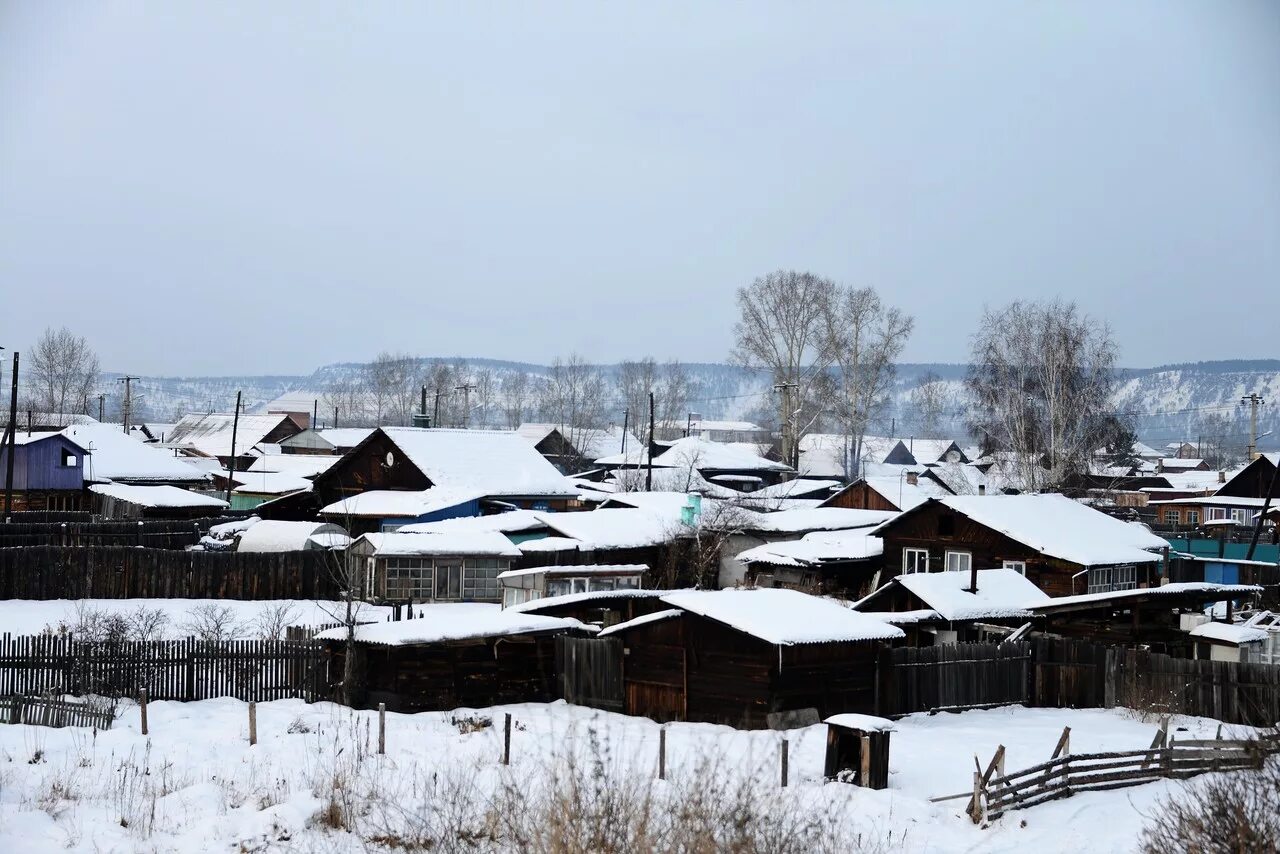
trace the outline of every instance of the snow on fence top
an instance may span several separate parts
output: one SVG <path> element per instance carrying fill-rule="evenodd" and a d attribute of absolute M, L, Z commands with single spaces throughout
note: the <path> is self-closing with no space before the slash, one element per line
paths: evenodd
<path fill-rule="evenodd" d="M 89 490 L 94 493 L 139 506 L 155 508 L 188 508 L 203 507 L 220 510 L 229 506 L 224 500 L 196 493 L 170 485 L 147 486 L 110 483 L 89 486 Z"/>
<path fill-rule="evenodd" d="M 357 642 L 391 646 L 422 644 L 536 633 L 593 629 L 575 619 L 551 617 L 522 613 L 495 605 L 475 603 L 416 605 L 414 611 L 422 616 L 407 620 L 359 625 L 355 628 L 354 637 Z M 345 640 L 347 628 L 339 627 L 317 634 L 319 640 Z"/>
<path fill-rule="evenodd" d="M 665 603 L 716 621 L 775 645 L 862 641 L 899 638 L 905 635 L 900 629 L 851 610 L 828 600 L 791 590 L 776 588 L 685 592 L 668 593 L 661 598 Z"/>
<path fill-rule="evenodd" d="M 431 555 L 464 556 L 478 555 L 517 558 L 522 554 L 505 536 L 497 532 L 472 531 L 443 533 L 406 533 L 399 531 L 386 533 L 367 533 L 355 542 L 367 542 L 376 556 L 418 556 Z"/>
<path fill-rule="evenodd" d="M 430 429 L 401 427 L 380 428 L 436 486 L 463 491 L 472 491 L 488 496 L 523 496 L 527 495 L 576 497 L 577 492 L 560 473 L 524 438 L 510 431 Z"/>
<path fill-rule="evenodd" d="M 1049 602 L 1051 598 L 1016 570 L 1007 568 L 977 570 L 977 592 L 967 590 L 971 582 L 970 572 L 956 572 L 914 573 L 896 576 L 894 581 L 907 589 L 928 607 L 934 609 L 945 619 L 951 621 L 978 619 L 1023 618 L 1032 616 L 1028 607 Z"/>

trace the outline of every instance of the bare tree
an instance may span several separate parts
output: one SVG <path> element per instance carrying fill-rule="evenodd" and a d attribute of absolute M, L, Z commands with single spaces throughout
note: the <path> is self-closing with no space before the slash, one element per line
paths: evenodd
<path fill-rule="evenodd" d="M 100 371 L 98 358 L 84 337 L 75 335 L 66 327 L 56 330 L 47 327 L 32 348 L 27 375 L 26 391 L 30 408 L 61 415 L 83 412 L 87 401 L 96 391 Z"/>
<path fill-rule="evenodd" d="M 896 371 L 896 361 L 913 329 L 913 319 L 893 307 L 885 305 L 872 288 L 841 288 L 827 301 L 823 319 L 823 347 L 836 368 L 830 379 L 832 404 L 829 408 L 846 439 L 846 477 L 857 477 L 862 444 L 869 422 L 885 408 Z"/>
<path fill-rule="evenodd" d="M 471 423 L 484 427 L 491 427 L 493 423 L 493 412 L 498 390 L 498 383 L 493 369 L 489 367 L 475 369 L 470 380 L 475 386 L 472 398 L 473 411 Z"/>
<path fill-rule="evenodd" d="M 657 410 L 657 418 L 664 423 L 678 422 L 688 416 L 689 401 L 693 393 L 693 382 L 686 367 L 678 361 L 672 360 L 662 366 L 655 396 L 655 406 Z"/>
<path fill-rule="evenodd" d="M 338 373 L 329 380 L 323 393 L 322 400 L 327 415 L 334 420 L 331 425 L 363 426 L 370 421 L 370 404 L 365 371 L 354 373 Z"/>
<path fill-rule="evenodd" d="M 780 394 L 780 418 L 783 461 L 796 465 L 799 433 L 797 421 L 800 402 L 811 399 L 814 385 L 822 380 L 832 361 L 825 321 L 836 293 L 835 282 L 810 273 L 780 270 L 756 279 L 750 286 L 740 288 L 737 293 L 739 318 L 734 327 L 735 343 L 731 356 L 733 362 L 742 366 L 769 369 Z"/>
<path fill-rule="evenodd" d="M 170 619 L 167 613 L 158 608 L 149 608 L 145 606 L 140 606 L 128 615 L 129 636 L 133 640 L 145 642 L 163 640 L 170 623 Z"/>
<path fill-rule="evenodd" d="M 299 610 L 294 602 L 286 600 L 264 603 L 255 620 L 255 627 L 259 638 L 263 640 L 276 640 L 283 639 L 287 628 L 295 624 L 300 614 Z"/>
<path fill-rule="evenodd" d="M 928 371 L 919 378 L 916 386 L 910 391 L 909 402 L 913 421 L 921 437 L 938 437 L 942 434 L 944 418 L 955 406 L 954 396 L 946 382 L 936 372 Z"/>
<path fill-rule="evenodd" d="M 616 376 L 617 393 L 619 400 L 626 411 L 632 424 L 647 424 L 649 401 L 649 394 L 656 391 L 658 373 L 657 364 L 653 358 L 647 357 L 639 360 L 620 362 Z M 643 436 L 645 431 L 636 429 L 636 435 Z M 665 423 L 663 419 L 658 420 Z"/>
<path fill-rule="evenodd" d="M 1019 489 L 1030 492 L 1058 487 L 1070 474 L 1087 471 L 1091 454 L 1101 445 L 1115 380 L 1118 348 L 1106 324 L 1081 313 L 1075 304 L 1058 300 L 1043 303 L 1016 301 L 998 310 L 986 310 L 973 341 L 971 365 L 966 384 L 970 399 L 970 429 L 985 447 L 1013 451 Z"/>
<path fill-rule="evenodd" d="M 516 429 L 524 420 L 529 404 L 531 379 L 527 373 L 521 371 L 504 375 L 501 384 L 501 407 L 506 426 L 510 429 Z"/>
<path fill-rule="evenodd" d="M 212 642 L 225 642 L 238 639 L 246 630 L 246 626 L 237 618 L 234 610 L 228 606 L 209 602 L 192 608 L 178 626 L 183 632 L 200 640 Z"/>
<path fill-rule="evenodd" d="M 556 358 L 546 381 L 539 390 L 539 409 L 544 420 L 555 425 L 574 448 L 582 449 L 588 447 L 591 439 L 604 427 L 607 397 L 605 381 L 599 370 L 575 353 L 566 359 Z"/>
<path fill-rule="evenodd" d="M 1201 415 L 1197 422 L 1196 428 L 1199 439 L 1200 455 L 1212 469 L 1227 470 L 1246 461 L 1247 440 L 1244 433 L 1232 420 L 1229 416 L 1221 412 L 1209 412 Z"/>
<path fill-rule="evenodd" d="M 376 356 L 374 360 L 365 367 L 365 384 L 372 406 L 376 425 L 382 425 L 399 416 L 402 412 L 397 412 L 404 383 L 404 356 L 383 351 Z"/>

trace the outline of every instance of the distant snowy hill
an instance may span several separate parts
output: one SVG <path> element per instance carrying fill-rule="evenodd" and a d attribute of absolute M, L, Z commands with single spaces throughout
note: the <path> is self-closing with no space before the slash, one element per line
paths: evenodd
<path fill-rule="evenodd" d="M 1208 414 L 1223 414 L 1230 419 L 1233 431 L 1242 437 L 1247 433 L 1248 412 L 1239 399 L 1252 390 L 1269 402 L 1259 410 L 1260 432 L 1276 431 L 1261 441 L 1263 448 L 1280 447 L 1280 360 L 1233 360 L 1125 370 L 1116 395 L 1116 409 L 1135 414 L 1141 436 L 1149 445 L 1179 440 L 1196 441 L 1199 423 Z M 365 366 L 357 363 L 338 363 L 322 366 L 310 375 L 280 375 L 204 377 L 144 377 L 134 382 L 134 411 L 140 419 L 170 421 L 187 412 L 230 410 L 240 390 L 246 411 L 256 411 L 285 394 L 299 408 L 318 398 L 323 412 L 323 392 L 337 379 L 358 376 Z M 768 374 L 721 363 L 690 363 L 685 365 L 695 386 L 689 409 L 707 418 L 770 420 L 776 402 Z M 882 423 L 872 427 L 877 432 L 911 435 L 917 426 L 910 395 L 926 374 L 938 377 L 949 396 L 946 418 L 949 435 L 962 436 L 962 398 L 965 364 L 900 364 L 892 405 Z M 476 358 L 461 360 L 444 357 L 443 362 L 465 361 L 471 369 L 490 368 L 497 379 L 516 372 L 545 377 L 551 369 L 547 365 Z M 101 391 L 107 394 L 106 417 L 118 418 L 123 388 L 115 374 L 104 374 Z M 617 375 L 618 365 L 600 365 L 610 380 Z"/>

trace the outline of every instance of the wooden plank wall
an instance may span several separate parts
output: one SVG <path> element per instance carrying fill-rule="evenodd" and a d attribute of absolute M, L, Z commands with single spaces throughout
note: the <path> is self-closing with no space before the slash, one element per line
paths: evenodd
<path fill-rule="evenodd" d="M 579 638 L 562 635 L 556 637 L 555 664 L 559 682 L 561 698 L 571 703 L 620 713 L 624 711 L 623 666 L 623 646 L 620 638 Z"/>
<path fill-rule="evenodd" d="M 880 655 L 877 713 L 882 716 L 894 716 L 923 711 L 952 710 L 1016 703 L 1027 703 L 1031 657 L 1031 644 L 1020 642 L 1000 644 L 953 644 L 919 648 L 905 647 L 884 649 Z"/>
<path fill-rule="evenodd" d="M 0 599 L 216 598 L 250 600 L 277 599 L 337 599 L 340 594 L 338 558 L 323 550 L 280 553 L 217 552 L 118 547 L 81 547 L 65 548 L 43 547 L 0 549 Z"/>
<path fill-rule="evenodd" d="M 169 641 L 87 643 L 63 635 L 15 636 L 0 635 L 0 696 L 73 695 L 95 694 L 105 696 L 137 698 L 144 687 L 150 699 L 188 701 L 227 696 L 258 702 L 298 697 L 311 701 L 323 698 L 326 688 L 325 659 L 321 642 L 259 641 L 208 642 L 192 639 Z"/>

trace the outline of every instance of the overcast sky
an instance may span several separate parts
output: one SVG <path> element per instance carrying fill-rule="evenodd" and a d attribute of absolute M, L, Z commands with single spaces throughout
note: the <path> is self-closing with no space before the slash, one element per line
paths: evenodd
<path fill-rule="evenodd" d="M 90 338 L 108 370 L 174 374 L 307 372 L 325 362 L 368 359 L 381 349 L 542 361 L 574 350 L 599 361 L 641 356 L 722 361 L 730 346 L 735 288 L 774 268 L 806 269 L 879 292 L 917 317 L 908 361 L 962 361 L 982 305 L 1059 294 L 1112 321 L 1128 366 L 1201 359 L 1274 356 L 1280 294 L 1280 2 L 1204 2 L 677 4 L 299 3 L 28 3 L 0 1 L 0 346 L 27 346 L 43 326 L 65 324 Z"/>

